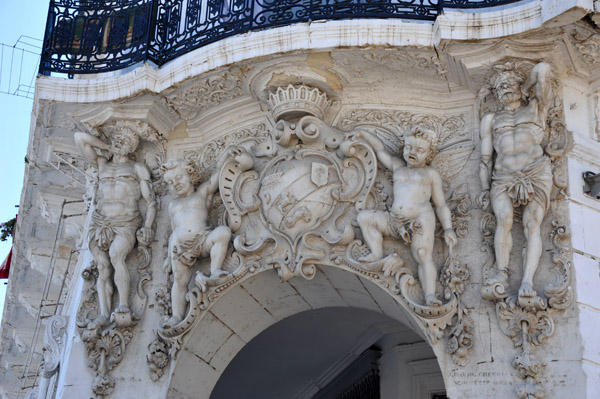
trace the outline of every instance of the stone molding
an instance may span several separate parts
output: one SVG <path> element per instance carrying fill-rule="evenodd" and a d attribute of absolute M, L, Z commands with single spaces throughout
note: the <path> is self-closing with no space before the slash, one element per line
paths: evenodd
<path fill-rule="evenodd" d="M 444 41 L 459 40 L 477 40 L 502 37 L 521 33 L 541 27 L 545 22 L 550 22 L 556 25 L 562 25 L 577 21 L 594 9 L 593 0 L 532 0 L 504 6 L 495 7 L 485 10 L 474 10 L 469 12 L 445 10 L 443 15 L 438 18 L 434 26 L 434 40 L 436 44 Z M 551 20 L 560 15 L 560 20 Z"/>
<path fill-rule="evenodd" d="M 540 27 L 561 13 L 560 18 L 551 22 L 559 26 L 573 22 L 593 10 L 593 0 L 536 0 L 487 10 L 469 11 L 446 11 L 434 24 L 396 20 L 344 20 L 322 23 L 298 24 L 238 35 L 206 46 L 178 58 L 158 69 L 144 63 L 130 72 L 97 74 L 70 80 L 53 77 L 39 77 L 36 82 L 36 98 L 70 102 L 91 102 L 108 101 L 129 97 L 145 91 L 158 93 L 191 77 L 197 76 L 223 66 L 259 57 L 299 50 L 315 50 L 345 47 L 384 46 L 404 47 L 408 46 L 433 47 L 443 41 L 484 39 L 516 34 Z"/>
<path fill-rule="evenodd" d="M 571 150 L 567 155 L 570 157 L 574 158 L 593 166 L 600 169 L 600 162 L 598 156 L 598 151 L 600 148 L 600 143 L 597 141 L 586 137 L 578 136 Z"/>

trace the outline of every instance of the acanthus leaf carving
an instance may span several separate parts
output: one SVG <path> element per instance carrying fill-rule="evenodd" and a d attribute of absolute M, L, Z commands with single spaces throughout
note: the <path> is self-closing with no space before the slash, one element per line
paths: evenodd
<path fill-rule="evenodd" d="M 450 296 L 447 302 L 441 305 L 434 306 L 423 304 L 425 301 L 423 293 L 412 274 L 405 274 L 400 281 L 400 290 L 403 297 L 407 300 L 412 311 L 424 320 L 427 327 L 427 332 L 433 343 L 440 339 L 444 336 L 444 331 L 451 323 L 458 310 L 458 298 L 454 295 Z"/>
<path fill-rule="evenodd" d="M 600 34 L 593 32 L 584 32 L 581 30 L 577 29 L 571 36 L 572 41 L 576 49 L 581 55 L 584 62 L 589 65 L 594 65 L 600 62 Z"/>
<path fill-rule="evenodd" d="M 181 156 L 184 160 L 190 160 L 194 162 L 200 170 L 208 169 L 214 165 L 219 155 L 227 148 L 233 145 L 240 147 L 253 146 L 259 143 L 264 144 L 266 138 L 270 137 L 266 123 L 260 123 L 250 127 L 237 130 L 231 133 L 205 144 L 197 150 L 185 150 Z M 262 150 L 269 153 L 275 148 L 266 144 Z M 256 154 L 258 151 L 254 151 Z"/>
<path fill-rule="evenodd" d="M 38 387 L 33 389 L 27 393 L 27 399 L 46 398 L 49 392 L 52 393 L 55 388 L 54 384 L 51 379 L 58 373 L 62 359 L 65 345 L 68 320 L 66 316 L 60 315 L 53 315 L 47 319 L 44 335 L 44 343 L 42 355 L 42 361 L 40 365 L 41 369 L 41 378 Z"/>
<path fill-rule="evenodd" d="M 472 203 L 470 195 L 468 191 L 468 183 L 462 183 L 447 195 L 447 202 L 452 215 L 452 224 L 458 238 L 466 238 L 468 233 L 468 229 L 471 218 L 470 211 Z M 443 236 L 443 230 L 439 229 L 436 232 L 436 236 L 441 237 Z"/>
<path fill-rule="evenodd" d="M 243 94 L 242 85 L 242 71 L 238 67 L 191 83 L 178 88 L 166 94 L 163 100 L 173 115 L 184 120 L 191 120 L 201 112 L 224 102 L 238 97 Z"/>
<path fill-rule="evenodd" d="M 341 128 L 348 130 L 356 128 L 357 126 L 372 125 L 387 128 L 392 134 L 401 136 L 415 125 L 423 125 L 437 132 L 440 152 L 459 143 L 471 144 L 468 136 L 468 132 L 465 128 L 465 116 L 461 114 L 447 117 L 443 117 L 425 114 L 415 114 L 405 111 L 359 109 L 347 113 L 341 120 Z M 402 138 L 388 136 L 387 148 L 392 151 L 402 146 Z"/>
<path fill-rule="evenodd" d="M 551 222 L 553 229 L 551 233 L 551 237 L 554 247 L 552 254 L 552 261 L 555 266 L 554 270 L 556 278 L 554 282 L 547 285 L 543 291 L 548 299 L 548 303 L 551 308 L 559 310 L 565 310 L 572 302 L 573 298 L 572 289 L 570 285 L 571 267 L 571 262 L 569 258 L 571 252 L 570 243 L 570 231 L 567 225 L 563 220 L 558 219 Z"/>
<path fill-rule="evenodd" d="M 548 311 L 542 310 L 546 307 L 528 308 L 524 308 L 518 303 L 518 299 L 514 296 L 510 296 L 506 301 L 498 302 L 497 307 L 497 311 L 503 332 L 511 338 L 515 347 L 527 347 L 528 343 L 533 345 L 538 346 L 554 334 L 554 323 Z"/>
<path fill-rule="evenodd" d="M 98 397 L 102 397 L 110 395 L 114 389 L 115 383 L 114 379 L 110 376 L 109 372 L 115 368 L 123 358 L 126 345 L 130 342 L 133 335 L 130 328 L 113 329 L 109 328 L 94 335 L 89 334 L 83 338 L 86 345 L 86 364 L 96 372 L 96 376 L 92 383 L 92 391 Z"/>
<path fill-rule="evenodd" d="M 112 317 L 108 325 L 94 327 L 93 322 L 100 314 L 97 291 L 95 288 L 98 276 L 97 264 L 93 260 L 90 265 L 82 270 L 82 277 L 86 282 L 76 321 L 82 340 L 85 344 L 86 352 L 86 365 L 94 370 L 96 374 L 92 383 L 92 390 L 96 397 L 104 397 L 111 394 L 115 386 L 115 379 L 109 374 L 120 362 L 124 356 L 126 347 L 133 336 L 133 328 L 141 318 L 140 314 L 133 312 Z M 136 298 L 136 307 L 145 309 L 145 298 Z M 143 277 L 140 282 L 144 281 Z"/>
<path fill-rule="evenodd" d="M 364 72 L 368 71 L 372 74 L 373 72 L 384 68 L 388 70 L 392 73 L 398 73 L 396 71 L 417 70 L 421 73 L 426 73 L 443 77 L 447 74 L 446 66 L 442 64 L 439 57 L 428 52 L 410 51 L 412 52 L 400 51 L 393 51 L 389 49 L 379 51 L 361 51 L 360 54 L 362 59 L 367 61 L 373 68 L 358 66 L 357 57 L 348 56 L 343 53 L 334 54 L 335 62 L 343 68 L 357 77 L 366 78 Z"/>

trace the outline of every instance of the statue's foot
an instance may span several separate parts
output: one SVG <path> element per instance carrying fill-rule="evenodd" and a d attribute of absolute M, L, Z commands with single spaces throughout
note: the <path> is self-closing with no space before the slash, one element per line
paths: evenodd
<path fill-rule="evenodd" d="M 490 278 L 486 279 L 481 289 L 481 294 L 483 298 L 492 301 L 496 301 L 500 299 L 506 298 L 508 295 L 508 275 L 506 271 L 500 270 L 496 275 Z"/>
<path fill-rule="evenodd" d="M 487 279 L 484 284 L 484 285 L 489 286 L 497 285 L 497 284 L 501 285 L 505 288 L 508 284 L 508 275 L 506 271 L 499 271 L 496 275 L 492 277 Z"/>
<path fill-rule="evenodd" d="M 137 316 L 131 312 L 128 306 L 121 305 L 115 309 L 111 315 L 111 321 L 115 323 L 117 327 L 128 327 L 136 324 L 136 323 L 139 318 L 135 317 Z"/>
<path fill-rule="evenodd" d="M 518 294 L 518 302 L 521 307 L 528 308 L 545 309 L 547 305 L 546 301 L 539 297 L 530 282 L 522 282 Z"/>
<path fill-rule="evenodd" d="M 130 311 L 129 307 L 124 305 L 121 305 L 117 307 L 114 312 L 117 313 L 130 313 Z"/>
<path fill-rule="evenodd" d="M 205 274 L 201 272 L 197 272 L 194 281 L 195 279 L 195 283 L 203 292 L 205 291 L 207 286 L 207 282 L 209 278 Z"/>
<path fill-rule="evenodd" d="M 230 273 L 221 269 L 216 269 L 213 271 L 211 271 L 211 278 L 218 278 L 228 276 Z"/>
<path fill-rule="evenodd" d="M 442 303 L 435 295 L 429 294 L 430 295 L 426 295 L 425 302 L 427 306 L 436 307 L 438 307 L 442 305 Z"/>
<path fill-rule="evenodd" d="M 101 315 L 94 320 L 88 324 L 87 328 L 91 330 L 92 330 L 106 326 L 109 322 L 109 318 L 105 316 Z"/>
<path fill-rule="evenodd" d="M 163 328 L 168 329 L 172 328 L 181 322 L 183 320 L 179 317 L 174 315 L 168 319 L 162 326 Z"/>
<path fill-rule="evenodd" d="M 374 262 L 382 258 L 373 253 L 370 254 L 359 258 L 358 261 L 362 263 L 369 263 Z"/>
<path fill-rule="evenodd" d="M 537 292 L 535 291 L 530 283 L 526 282 L 522 283 L 520 288 L 519 291 L 519 298 L 534 298 L 537 296 Z"/>

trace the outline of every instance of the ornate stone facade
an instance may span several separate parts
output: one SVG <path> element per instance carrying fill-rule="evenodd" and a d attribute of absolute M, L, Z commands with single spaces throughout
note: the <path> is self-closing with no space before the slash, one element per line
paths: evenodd
<path fill-rule="evenodd" d="M 598 254 L 593 241 L 600 209 L 599 203 L 583 194 L 581 173 L 600 168 L 596 116 L 600 81 L 593 57 L 597 34 L 579 5 L 562 11 L 552 25 L 526 25 L 537 9 L 528 2 L 481 14 L 521 21 L 500 34 L 482 22 L 482 30 L 457 37 L 481 15 L 448 12 L 433 26 L 411 23 L 413 41 L 389 44 L 376 30 L 367 50 L 356 44 L 312 44 L 311 50 L 266 45 L 216 66 L 190 75 L 166 64 L 150 90 L 132 95 L 90 94 L 89 104 L 65 95 L 70 88 L 50 90 L 54 78 L 42 78 L 21 211 L 15 270 L 43 269 L 45 259 L 65 279 L 50 278 L 42 294 L 56 299 L 53 311 L 69 318 L 49 318 L 41 376 L 23 379 L 36 386 L 30 397 L 183 398 L 235 395 L 233 385 L 243 386 L 243 376 L 278 375 L 278 363 L 249 366 L 236 375 L 234 366 L 259 342 L 267 360 L 300 349 L 296 359 L 314 365 L 310 378 L 285 358 L 291 377 L 284 397 L 311 398 L 332 390 L 337 376 L 347 375 L 367 349 L 381 351 L 378 363 L 382 398 L 395 398 L 408 391 L 415 399 L 445 392 L 450 397 L 530 398 L 593 397 L 599 386 L 592 332 L 600 317 L 591 281 L 598 282 Z M 11 277 L 13 295 L 4 315 L 14 321 L 23 316 L 19 303 L 35 303 L 22 271 Z M 312 335 L 293 319 L 321 312 L 330 318 Z M 306 29 L 342 29 L 349 21 L 329 22 Z M 269 333 L 288 323 L 293 326 L 276 340 Z M 345 324 L 345 311 L 360 313 L 360 320 Z M 341 348 L 334 359 L 325 360 L 328 346 Z M 265 31 L 250 33 L 245 47 L 264 35 Z M 20 346 L 35 353 L 36 336 Z M 326 338 L 327 325 L 347 326 Z M 2 337 L 21 331 L 4 324 Z M 288 27 L 272 31 L 273 37 L 286 34 Z M 18 350 L 3 346 L 3 357 Z M 65 215 L 77 215 L 66 225 Z M 272 381 L 274 393 L 282 381 Z"/>

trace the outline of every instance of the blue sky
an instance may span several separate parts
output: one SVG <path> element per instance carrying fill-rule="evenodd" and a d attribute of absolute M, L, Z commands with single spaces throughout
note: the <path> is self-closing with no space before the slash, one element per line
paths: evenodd
<path fill-rule="evenodd" d="M 15 206 L 19 204 L 24 175 L 24 159 L 26 154 L 31 120 L 32 100 L 26 98 L 0 93 L 0 193 L 0 222 L 4 222 L 15 216 L 18 210 Z M 13 46 L 22 35 L 43 39 L 45 24 L 49 0 L 0 0 L 0 43 Z M 23 81 L 29 82 L 35 72 L 34 57 L 26 57 L 23 66 Z M 4 242 L 0 242 L 0 257 L 3 261 L 10 249 L 11 240 Z M 6 280 L 0 280 L 0 305 L 3 310 L 6 285 Z M 3 65 L 2 79 L 7 79 L 11 71 L 4 69 L 10 64 L 5 57 Z M 0 87 L 6 88 L 6 80 Z M 4 57 L 9 56 L 5 48 Z M 16 76 L 15 69 L 12 77 Z"/>

